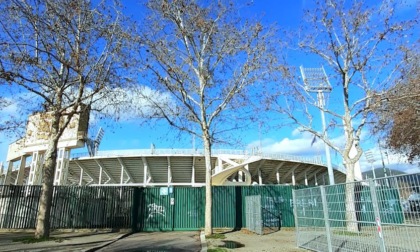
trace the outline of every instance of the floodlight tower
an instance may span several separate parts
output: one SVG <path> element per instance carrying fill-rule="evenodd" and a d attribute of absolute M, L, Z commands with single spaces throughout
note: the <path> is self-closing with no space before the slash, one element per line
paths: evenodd
<path fill-rule="evenodd" d="M 90 156 L 92 157 L 96 155 L 100 144 L 104 135 L 104 131 L 101 126 L 97 134 L 95 139 L 88 138 L 87 141 L 87 148 Z"/>
<path fill-rule="evenodd" d="M 330 93 L 332 89 L 327 76 L 323 67 L 319 68 L 303 68 L 303 66 L 300 66 L 300 69 L 303 80 L 304 81 L 305 89 L 308 92 L 317 93 L 318 104 L 321 114 L 321 118 L 323 129 L 324 138 L 327 139 L 327 134 L 326 127 L 324 110 L 325 104 L 325 100 L 324 93 Z M 330 185 L 334 185 L 335 184 L 333 171 L 331 161 L 330 150 L 328 145 L 324 142 L 329 179 Z"/>
<path fill-rule="evenodd" d="M 373 178 L 376 182 L 376 177 L 375 170 L 373 164 L 376 161 L 372 152 L 372 151 L 368 150 L 370 151 L 366 151 L 365 153 L 366 161 L 367 159 L 368 163 L 370 163 L 373 176 Z"/>

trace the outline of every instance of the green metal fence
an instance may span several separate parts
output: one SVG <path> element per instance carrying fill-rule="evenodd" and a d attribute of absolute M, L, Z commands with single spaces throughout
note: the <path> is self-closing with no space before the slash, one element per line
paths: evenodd
<path fill-rule="evenodd" d="M 22 229 L 31 228 L 35 227 L 36 217 L 38 210 L 39 192 L 40 194 L 41 187 L 9 186 L 0 186 L 0 228 L 13 228 Z"/>
<path fill-rule="evenodd" d="M 51 228 L 55 229 L 68 228 L 121 228 L 130 227 L 131 219 L 130 211 L 132 206 L 133 193 L 133 188 L 126 187 L 118 188 L 94 187 L 62 187 L 54 187 L 51 214 Z M 0 228 L 21 229 L 26 229 L 35 228 L 39 199 L 41 190 L 41 186 L 0 186 Z"/>
<path fill-rule="evenodd" d="M 294 191 L 294 209 L 296 216 L 297 243 L 299 247 L 317 251 L 420 251 L 420 240 L 418 234 L 420 230 L 420 210 L 409 206 L 420 203 L 420 174 L 404 175 L 350 183 L 308 188 Z"/>
<path fill-rule="evenodd" d="M 74 228 L 131 228 L 136 231 L 200 230 L 204 227 L 205 187 L 172 187 L 150 188 L 124 187 L 67 187 L 61 186 L 54 188 L 51 216 L 51 228 L 55 229 Z M 294 226 L 292 194 L 292 186 L 225 186 L 212 188 L 213 197 L 212 212 L 213 228 L 219 228 L 238 229 L 246 227 L 246 214 L 245 197 L 252 195 L 261 195 L 265 226 L 277 228 Z M 35 228 L 38 205 L 41 190 L 41 186 L 0 186 L 0 228 Z"/>
<path fill-rule="evenodd" d="M 198 230 L 204 227 L 205 188 L 183 187 L 165 188 L 136 188 L 134 194 L 133 218 L 134 222 L 133 229 L 140 231 L 158 231 L 181 230 Z M 292 186 L 243 186 L 239 187 L 231 186 L 220 187 L 212 187 L 212 222 L 213 228 L 241 229 L 246 227 L 246 213 L 245 196 L 260 195 L 261 197 L 264 225 L 278 230 L 281 226 L 286 227 L 290 227 L 294 226 L 294 221 L 292 195 Z"/>

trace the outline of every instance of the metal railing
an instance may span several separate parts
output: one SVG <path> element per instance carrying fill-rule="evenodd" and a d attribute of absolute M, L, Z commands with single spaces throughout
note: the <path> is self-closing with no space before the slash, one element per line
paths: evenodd
<path fill-rule="evenodd" d="M 204 227 L 205 187 L 197 187 L 102 187 L 55 186 L 53 195 L 50 224 L 52 229 L 132 228 L 134 230 L 146 231 L 171 230 L 199 230 Z M 278 231 L 280 226 L 289 227 L 295 226 L 292 209 L 292 189 L 297 187 L 287 186 L 240 186 L 236 187 L 228 186 L 212 186 L 213 196 L 213 228 L 243 229 L 247 223 L 245 206 L 246 196 L 260 195 L 260 205 L 259 209 L 262 222 L 259 223 L 264 233 Z M 41 186 L 0 186 L 0 229 L 35 229 L 39 198 L 41 193 Z"/>
<path fill-rule="evenodd" d="M 294 208 L 297 237 L 297 246 L 315 251 L 420 251 L 420 192 L 420 174 L 411 174 L 350 183 L 294 190 L 293 195 Z"/>
<path fill-rule="evenodd" d="M 133 188 L 127 187 L 118 188 L 96 187 L 72 187 L 56 186 L 54 188 L 51 212 L 51 228 L 55 229 L 68 228 L 129 228 L 131 224 L 131 218 L 132 196 Z M 0 229 L 24 229 L 35 228 L 35 224 L 38 211 L 38 206 L 41 190 L 41 186 L 0 186 Z"/>

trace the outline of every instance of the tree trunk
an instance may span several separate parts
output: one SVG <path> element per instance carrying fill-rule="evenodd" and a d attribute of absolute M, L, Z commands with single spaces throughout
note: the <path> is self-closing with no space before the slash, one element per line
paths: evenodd
<path fill-rule="evenodd" d="M 211 184 L 212 176 L 211 171 L 212 173 L 211 158 L 211 145 L 209 137 L 207 132 L 204 132 L 203 136 L 204 148 L 205 163 L 206 169 L 206 192 L 205 213 L 205 235 L 211 235 L 212 233 L 212 188 Z"/>
<path fill-rule="evenodd" d="M 358 228 L 356 215 L 355 200 L 355 184 L 354 182 L 355 178 L 354 171 L 354 163 L 352 163 L 349 159 L 345 159 L 345 165 L 347 173 L 346 176 L 345 196 L 346 202 L 345 201 L 346 211 L 346 221 L 347 231 L 352 232 L 358 232 Z"/>
<path fill-rule="evenodd" d="M 53 118 L 50 138 L 49 139 L 48 148 L 46 152 L 45 159 L 43 166 L 42 189 L 40 198 L 39 203 L 38 211 L 35 234 L 35 238 L 45 238 L 49 237 L 50 233 L 50 217 L 52 202 L 53 191 L 54 189 L 53 184 L 55 173 L 57 154 L 58 135 L 59 129 L 59 120 L 60 116 L 55 115 Z"/>

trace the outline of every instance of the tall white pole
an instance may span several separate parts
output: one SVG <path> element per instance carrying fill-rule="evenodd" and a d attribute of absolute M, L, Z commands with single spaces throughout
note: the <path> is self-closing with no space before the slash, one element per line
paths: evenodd
<path fill-rule="evenodd" d="M 376 184 L 376 177 L 375 170 L 373 164 L 374 163 L 371 163 L 371 167 L 373 175 L 373 178 L 375 181 Z"/>
<path fill-rule="evenodd" d="M 320 110 L 323 129 L 323 137 L 325 149 L 326 157 L 329 179 L 329 185 L 335 185 L 333 169 L 332 167 L 329 147 L 326 141 L 328 138 L 326 127 L 324 111 L 325 103 L 324 96 L 323 92 L 331 92 L 332 89 L 325 71 L 323 67 L 319 68 L 308 68 L 305 70 L 302 65 L 300 68 L 301 74 L 305 84 L 305 91 L 310 92 L 317 92 L 318 106 Z M 304 73 L 307 71 L 307 74 Z"/>
<path fill-rule="evenodd" d="M 333 170 L 332 166 L 330 153 L 330 149 L 326 142 L 324 141 L 325 150 L 326 156 L 327 166 L 329 178 L 329 183 L 330 185 L 334 185 L 335 183 Z M 324 112 L 324 96 L 322 91 L 319 91 L 317 94 L 321 115 L 323 129 L 324 139 L 327 139 L 328 137 L 326 129 L 325 115 Z"/>

